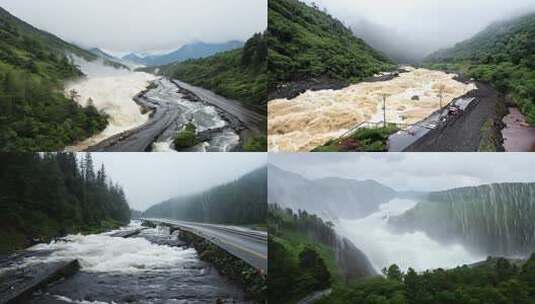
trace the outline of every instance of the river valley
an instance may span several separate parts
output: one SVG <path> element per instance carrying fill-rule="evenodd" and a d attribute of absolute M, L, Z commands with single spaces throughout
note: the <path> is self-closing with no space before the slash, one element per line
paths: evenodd
<path fill-rule="evenodd" d="M 399 215 L 415 206 L 417 202 L 412 200 L 396 198 L 381 206 L 378 211 L 362 219 L 354 220 L 341 220 L 337 226 L 338 233 L 352 241 L 356 247 L 364 252 L 378 273 L 383 268 L 395 263 L 402 269 L 407 270 L 410 266 L 417 271 L 438 268 L 452 268 L 459 265 L 474 263 L 486 258 L 482 256 L 475 256 L 459 244 L 444 245 L 428 237 L 424 232 L 418 231 L 410 233 L 397 233 L 389 228 L 387 222 L 389 217 Z"/>
<path fill-rule="evenodd" d="M 175 152 L 173 141 L 177 133 L 190 123 L 195 125 L 199 143 L 181 151 L 192 152 L 226 152 L 238 149 L 245 136 L 261 133 L 266 119 L 254 111 L 243 107 L 238 102 L 227 99 L 197 87 L 165 78 L 159 78 L 143 72 L 136 72 L 104 66 L 101 62 L 87 62 L 79 58 L 74 58 L 87 77 L 66 85 L 66 94 L 73 90 L 79 95 L 75 99 L 84 106 L 92 102 L 98 110 L 105 112 L 109 117 L 109 125 L 104 131 L 67 149 L 73 151 L 111 152 L 115 151 L 134 152 L 150 151 L 159 152 Z"/>

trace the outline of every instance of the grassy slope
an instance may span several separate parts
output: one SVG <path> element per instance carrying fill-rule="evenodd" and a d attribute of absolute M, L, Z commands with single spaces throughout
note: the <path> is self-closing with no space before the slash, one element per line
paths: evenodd
<path fill-rule="evenodd" d="M 322 77 L 346 81 L 357 81 L 370 76 L 380 71 L 391 69 L 394 65 L 384 55 L 371 48 L 363 41 L 353 35 L 351 31 L 339 21 L 327 14 L 309 6 L 297 0 L 270 0 L 268 4 L 269 8 L 268 44 L 269 48 L 268 63 L 269 72 L 273 79 L 270 89 L 287 82 Z"/>
<path fill-rule="evenodd" d="M 349 136 L 343 139 L 331 140 L 324 145 L 313 150 L 313 152 L 387 152 L 388 137 L 400 130 L 394 126 L 388 126 L 385 128 L 363 128 L 359 129 Z"/>
<path fill-rule="evenodd" d="M 531 124 L 535 125 L 535 13 L 518 18 L 493 24 L 469 40 L 459 43 L 453 48 L 439 51 L 426 58 L 426 63 L 433 68 L 449 70 L 461 72 L 471 77 L 491 83 L 498 91 L 512 94 L 516 102 Z"/>
<path fill-rule="evenodd" d="M 98 58 L 89 52 L 67 43 L 55 36 L 37 29 L 11 15 L 6 11 L 0 8 L 0 123 L 2 127 L 0 133 L 0 150 L 11 151 L 56 151 L 73 142 L 87 137 L 103 129 L 107 125 L 106 117 L 100 114 L 93 108 L 81 108 L 63 95 L 62 82 L 66 79 L 79 77 L 83 74 L 71 63 L 65 54 L 70 53 L 81 57 L 87 60 L 94 60 Z"/>
<path fill-rule="evenodd" d="M 240 101 L 257 108 L 263 112 L 265 111 L 267 80 L 266 67 L 265 60 L 248 64 L 244 64 L 242 60 L 244 48 L 234 50 L 225 52 L 214 55 L 207 58 L 192 60 L 160 67 L 161 73 L 188 83 L 205 88 L 225 97 Z"/>

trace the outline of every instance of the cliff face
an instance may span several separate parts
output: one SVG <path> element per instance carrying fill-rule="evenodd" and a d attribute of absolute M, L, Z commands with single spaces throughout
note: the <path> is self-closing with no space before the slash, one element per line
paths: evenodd
<path fill-rule="evenodd" d="M 337 264 L 347 281 L 364 278 L 377 275 L 377 273 L 371 264 L 367 256 L 350 241 L 344 238 L 337 241 L 336 248 L 336 252 Z"/>
<path fill-rule="evenodd" d="M 465 246 L 479 253 L 488 255 L 523 256 L 528 256 L 535 248 L 535 183 L 505 183 L 463 188 L 431 193 L 425 199 L 412 209 L 397 217 L 392 217 L 389 221 L 389 225 L 392 230 L 398 232 L 405 232 L 418 230 L 426 232 L 430 237 L 442 242 L 460 242 Z"/>

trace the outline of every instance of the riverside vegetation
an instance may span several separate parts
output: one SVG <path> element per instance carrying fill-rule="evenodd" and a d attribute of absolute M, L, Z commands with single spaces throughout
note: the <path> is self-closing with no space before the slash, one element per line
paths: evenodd
<path fill-rule="evenodd" d="M 73 64 L 69 56 L 73 55 L 92 61 L 98 59 L 96 55 L 65 42 L 47 32 L 41 31 L 22 21 L 0 7 L 0 151 L 58 151 L 68 145 L 97 133 L 107 127 L 107 117 L 90 104 L 85 108 L 75 102 L 76 92 L 67 97 L 63 92 L 63 81 L 83 76 L 82 72 Z M 122 65 L 110 62 L 104 63 L 118 67 Z"/>
<path fill-rule="evenodd" d="M 535 14 L 529 14 L 524 16 L 505 21 L 494 23 L 472 38 L 457 44 L 454 48 L 438 51 L 427 58 L 424 63 L 432 68 L 459 72 L 467 76 L 490 83 L 500 92 L 504 94 L 511 94 L 516 103 L 531 125 L 535 125 Z"/>
<path fill-rule="evenodd" d="M 91 155 L 87 153 L 83 159 L 78 159 L 74 153 L 0 153 L 0 254 L 5 254 L 31 245 L 36 242 L 46 241 L 72 233 L 93 233 L 105 231 L 126 224 L 130 221 L 130 210 L 121 187 L 108 179 L 104 166 L 95 172 Z"/>
<path fill-rule="evenodd" d="M 169 77 L 179 79 L 188 83 L 208 89 L 222 96 L 243 102 L 259 110 L 264 111 L 263 106 L 267 101 L 266 91 L 268 83 L 268 79 L 266 71 L 267 47 L 265 35 L 257 33 L 247 41 L 242 48 L 224 52 L 206 58 L 198 59 L 193 59 L 160 67 L 160 73 Z"/>
<path fill-rule="evenodd" d="M 320 290 L 332 289 L 331 293 L 324 296 L 316 303 L 406 304 L 430 304 L 441 303 L 464 304 L 501 304 L 509 303 L 530 304 L 535 300 L 535 254 L 525 261 L 489 257 L 486 261 L 472 265 L 464 265 L 448 270 L 439 268 L 418 273 L 411 268 L 404 272 L 395 264 L 383 269 L 383 276 L 370 275 L 359 278 L 344 278 L 340 273 L 344 270 L 336 264 L 337 256 L 330 244 L 334 235 L 332 223 L 325 222 L 318 217 L 301 211 L 296 214 L 289 210 L 283 210 L 275 206 L 270 206 L 268 220 L 270 229 L 269 250 L 270 257 L 268 287 L 277 292 L 269 292 L 269 300 L 278 303 L 296 303 L 302 298 Z"/>

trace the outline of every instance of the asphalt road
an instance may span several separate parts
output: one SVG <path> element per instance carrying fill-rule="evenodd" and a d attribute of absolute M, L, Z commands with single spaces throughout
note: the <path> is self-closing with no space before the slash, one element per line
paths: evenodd
<path fill-rule="evenodd" d="M 172 99 L 165 100 L 164 98 L 168 92 L 169 88 L 163 85 L 160 79 L 157 95 L 163 98 L 157 98 L 137 97 L 137 101 L 149 108 L 155 109 L 149 121 L 139 127 L 116 135 L 109 138 L 94 146 L 88 148 L 87 151 L 92 152 L 142 152 L 147 151 L 150 147 L 163 132 L 174 125 L 179 117 L 181 109 L 177 103 Z"/>
<path fill-rule="evenodd" d="M 219 225 L 200 223 L 188 222 L 169 219 L 154 218 L 141 219 L 147 221 L 157 224 L 161 224 L 170 225 L 195 234 L 208 240 L 217 246 L 223 249 L 252 266 L 267 273 L 268 258 L 267 253 L 268 249 L 267 242 L 267 233 L 236 226 Z"/>
<path fill-rule="evenodd" d="M 240 123 L 254 134 L 263 134 L 266 127 L 266 117 L 246 108 L 239 102 L 227 99 L 202 88 L 192 86 L 183 82 L 173 80 L 173 83 L 167 79 L 161 79 L 157 81 L 158 87 L 141 96 L 136 97 L 136 101 L 148 108 L 153 109 L 152 115 L 148 122 L 139 127 L 111 137 L 89 148 L 85 151 L 94 152 L 141 152 L 150 150 L 154 142 L 166 141 L 162 137 L 171 137 L 182 126 L 193 120 L 195 124 L 200 123 L 204 128 L 209 129 L 213 128 L 215 132 L 209 136 L 214 138 L 219 134 L 224 133 L 225 129 L 209 125 L 215 120 L 214 113 L 201 110 L 210 105 L 231 116 Z M 202 102 L 177 102 L 181 97 L 177 93 L 177 85 L 197 95 Z M 226 142 L 220 142 L 221 147 L 215 147 L 216 151 L 220 148 L 226 147 Z"/>
<path fill-rule="evenodd" d="M 256 112 L 254 110 L 246 108 L 242 103 L 234 100 L 228 99 L 203 88 L 197 87 L 178 80 L 171 80 L 179 86 L 195 94 L 202 100 L 234 116 L 244 124 L 246 128 L 250 130 L 257 135 L 264 134 L 267 127 L 267 116 Z"/>
<path fill-rule="evenodd" d="M 487 121 L 496 121 L 498 117 L 498 111 L 497 109 L 500 98 L 496 91 L 489 85 L 481 82 L 476 82 L 478 89 L 470 92 L 463 97 L 476 99 L 465 109 L 463 114 L 430 131 L 408 147 L 404 152 L 475 152 L 479 150 L 480 143 L 483 135 L 481 130 Z"/>

